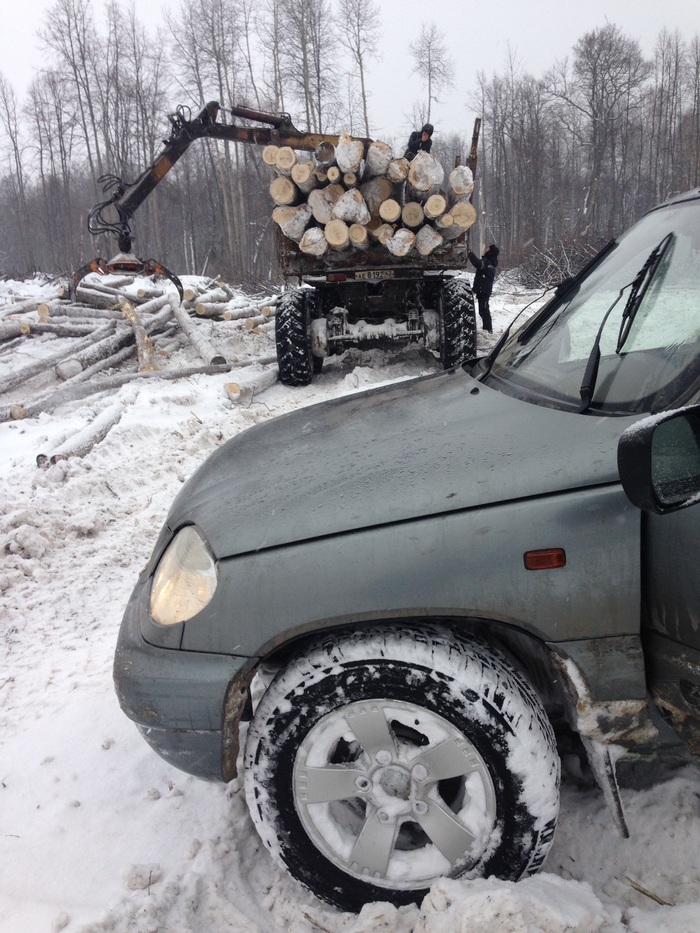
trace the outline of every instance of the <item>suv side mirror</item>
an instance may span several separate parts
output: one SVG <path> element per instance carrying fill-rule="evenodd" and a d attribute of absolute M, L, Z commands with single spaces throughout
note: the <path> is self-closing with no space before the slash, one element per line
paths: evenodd
<path fill-rule="evenodd" d="M 700 502 L 700 404 L 646 418 L 625 430 L 618 443 L 618 467 L 623 488 L 630 501 L 638 508 L 660 514 L 673 512 Z"/>

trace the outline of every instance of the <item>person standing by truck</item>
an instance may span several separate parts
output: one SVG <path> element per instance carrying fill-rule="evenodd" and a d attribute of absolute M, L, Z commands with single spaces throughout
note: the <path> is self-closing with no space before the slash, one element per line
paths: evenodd
<path fill-rule="evenodd" d="M 433 124 L 427 123 L 419 130 L 415 130 L 410 135 L 404 157 L 411 160 L 416 156 L 419 151 L 424 151 L 429 153 L 432 145 L 432 137 L 434 130 Z"/>
<path fill-rule="evenodd" d="M 469 260 L 477 271 L 474 278 L 473 287 L 474 294 L 477 299 L 479 314 L 481 318 L 483 329 L 488 333 L 493 333 L 490 311 L 490 299 L 498 263 L 499 249 L 495 244 L 491 244 L 485 251 L 480 260 L 470 249 L 468 253 Z"/>

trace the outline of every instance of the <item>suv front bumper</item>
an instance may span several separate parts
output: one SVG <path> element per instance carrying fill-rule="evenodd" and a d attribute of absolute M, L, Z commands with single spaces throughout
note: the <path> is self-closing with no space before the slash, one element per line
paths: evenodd
<path fill-rule="evenodd" d="M 240 718 L 247 701 L 249 684 L 258 663 L 257 659 L 157 647 L 145 641 L 141 633 L 151 624 L 148 613 L 149 578 L 142 578 L 135 587 L 125 611 L 116 646 L 113 673 L 116 692 L 122 710 L 133 721 L 146 740 L 159 755 L 174 766 L 200 778 L 227 782 L 235 777 Z"/>

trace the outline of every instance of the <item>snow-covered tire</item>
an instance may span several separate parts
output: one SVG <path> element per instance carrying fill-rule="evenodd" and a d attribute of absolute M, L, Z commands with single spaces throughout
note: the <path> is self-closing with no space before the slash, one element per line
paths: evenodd
<path fill-rule="evenodd" d="M 265 691 L 250 725 L 245 751 L 245 791 L 252 818 L 265 844 L 290 873 L 317 895 L 344 910 L 359 911 L 365 903 L 377 900 L 399 905 L 420 901 L 436 878 L 495 876 L 513 881 L 540 868 L 553 839 L 559 803 L 559 763 L 552 728 L 534 690 L 508 660 L 485 643 L 462 637 L 450 630 L 403 626 L 366 630 L 339 637 L 328 636 L 290 661 Z"/>
<path fill-rule="evenodd" d="M 441 283 L 439 300 L 440 322 L 440 357 L 444 369 L 449 369 L 476 357 L 477 332 L 474 296 L 469 282 L 464 279 L 446 279 Z"/>
<path fill-rule="evenodd" d="M 310 332 L 311 308 L 314 293 L 310 289 L 294 288 L 284 293 L 279 300 L 275 317 L 276 349 L 280 381 L 285 385 L 294 387 L 310 385 L 314 374 L 314 360 L 311 350 L 311 336 Z"/>

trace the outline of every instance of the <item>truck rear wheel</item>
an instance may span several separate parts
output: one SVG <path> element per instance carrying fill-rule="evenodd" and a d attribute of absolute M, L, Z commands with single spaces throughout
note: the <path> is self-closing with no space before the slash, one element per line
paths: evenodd
<path fill-rule="evenodd" d="M 358 912 L 367 901 L 389 901 L 397 906 L 420 901 L 438 877 L 498 877 L 514 881 L 539 869 L 552 842 L 559 803 L 559 762 L 552 728 L 535 692 L 509 661 L 491 646 L 448 630 L 404 626 L 329 636 L 297 655 L 267 688 L 250 723 L 245 752 L 245 792 L 253 821 L 267 847 L 304 886 L 342 910 Z"/>
<path fill-rule="evenodd" d="M 314 373 L 319 371 L 314 364 L 314 358 L 311 351 L 311 336 L 310 332 L 311 308 L 313 293 L 310 289 L 295 288 L 283 293 L 277 308 L 275 328 L 277 356 L 280 380 L 284 385 L 296 387 L 309 385 L 313 378 Z"/>
<path fill-rule="evenodd" d="M 474 297 L 470 284 L 466 280 L 453 278 L 444 280 L 441 285 L 439 299 L 440 321 L 440 357 L 444 369 L 450 369 L 476 356 L 476 337 L 477 333 Z"/>

